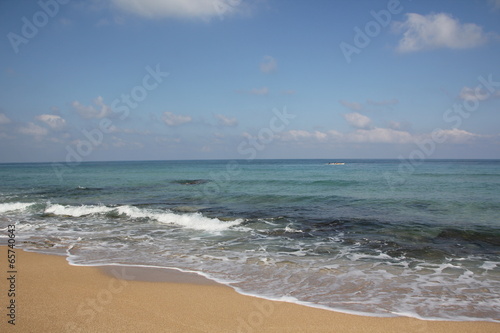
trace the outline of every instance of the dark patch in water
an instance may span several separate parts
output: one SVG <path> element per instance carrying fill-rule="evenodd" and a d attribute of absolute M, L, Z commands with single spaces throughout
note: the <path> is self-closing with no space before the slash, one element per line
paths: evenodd
<path fill-rule="evenodd" d="M 315 185 L 325 186 L 336 187 L 345 187 L 359 184 L 360 182 L 359 181 L 351 180 L 342 180 L 338 179 L 336 180 L 320 180 L 314 181 L 310 184 Z"/>
<path fill-rule="evenodd" d="M 381 253 L 397 258 L 403 257 L 424 260 L 436 261 L 443 260 L 447 257 L 462 256 L 474 253 L 475 249 L 471 247 L 457 246 L 455 239 L 460 239 L 462 243 L 479 243 L 481 249 L 489 245 L 485 244 L 500 245 L 500 239 L 497 232 L 464 231 L 453 229 L 444 229 L 438 236 L 430 226 L 416 223 L 398 224 L 384 222 L 372 219 L 340 219 L 336 220 L 311 223 L 308 227 L 300 226 L 306 235 L 310 235 L 314 237 L 339 237 L 340 243 L 346 246 L 356 246 L 360 252 L 376 256 Z"/>
<path fill-rule="evenodd" d="M 413 248 L 408 248 L 402 247 L 386 250 L 388 255 L 394 258 L 401 257 L 405 257 L 417 259 L 432 260 L 443 260 L 451 254 L 447 252 L 440 249 L 437 249 L 430 246 L 423 246 L 425 247 Z"/>
<path fill-rule="evenodd" d="M 79 186 L 75 189 L 77 190 L 84 191 L 98 191 L 103 190 L 103 188 L 99 188 L 95 187 L 96 188 L 91 187 L 87 187 Z"/>
<path fill-rule="evenodd" d="M 452 239 L 465 241 L 470 242 L 484 242 L 493 245 L 500 246 L 500 234 L 494 231 L 488 232 L 484 232 L 469 230 L 463 230 L 455 229 L 449 228 L 451 229 L 445 229 L 440 232 L 437 238 L 448 239 Z"/>
<path fill-rule="evenodd" d="M 176 180 L 171 182 L 175 184 L 186 185 L 197 185 L 204 184 L 209 182 L 209 180 L 203 179 L 196 179 L 192 180 Z"/>
<path fill-rule="evenodd" d="M 379 222 L 374 220 L 362 219 L 337 219 L 339 220 L 327 221 L 319 221 L 311 224 L 310 229 L 306 227 L 308 229 L 302 229 L 305 231 L 311 231 L 317 233 L 325 233 L 329 234 L 334 233 L 343 232 L 351 234 L 365 234 L 372 233 L 379 234 L 383 229 L 384 225 Z"/>

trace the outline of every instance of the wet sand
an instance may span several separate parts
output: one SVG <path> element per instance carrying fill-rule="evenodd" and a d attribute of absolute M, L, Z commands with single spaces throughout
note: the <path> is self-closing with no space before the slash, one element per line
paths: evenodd
<path fill-rule="evenodd" d="M 232 289 L 197 275 L 171 270 L 121 266 L 85 267 L 69 265 L 64 257 L 26 252 L 16 249 L 16 274 L 7 273 L 7 247 L 1 246 L 0 251 L 1 292 L 0 299 L 0 332 L 229 332 L 326 332 L 462 332 L 500 332 L 500 323 L 482 322 L 464 322 L 424 321 L 406 317 L 382 318 L 351 315 L 284 302 L 271 301 L 239 294 Z M 15 325 L 9 324 L 9 305 L 13 298 L 15 302 Z M 15 297 L 8 297 L 9 279 L 14 274 Z"/>

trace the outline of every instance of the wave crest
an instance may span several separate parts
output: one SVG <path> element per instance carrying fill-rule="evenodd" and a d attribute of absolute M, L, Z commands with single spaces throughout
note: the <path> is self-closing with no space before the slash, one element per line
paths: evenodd
<path fill-rule="evenodd" d="M 99 215 L 106 214 L 106 215 L 127 217 L 131 219 L 148 219 L 167 224 L 172 224 L 192 229 L 216 232 L 224 231 L 243 222 L 242 218 L 231 221 L 223 221 L 217 218 L 212 218 L 204 216 L 199 212 L 183 214 L 179 214 L 168 210 L 141 208 L 127 205 L 115 207 L 109 207 L 102 205 L 87 205 L 77 206 L 54 204 L 50 204 L 45 209 L 44 213 L 53 215 L 79 217 L 90 215 Z"/>

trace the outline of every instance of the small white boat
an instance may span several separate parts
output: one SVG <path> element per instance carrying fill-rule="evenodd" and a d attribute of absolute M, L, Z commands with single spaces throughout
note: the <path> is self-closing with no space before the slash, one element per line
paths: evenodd
<path fill-rule="evenodd" d="M 346 163 L 342 162 L 329 162 L 331 163 L 327 163 L 327 165 L 343 165 Z"/>

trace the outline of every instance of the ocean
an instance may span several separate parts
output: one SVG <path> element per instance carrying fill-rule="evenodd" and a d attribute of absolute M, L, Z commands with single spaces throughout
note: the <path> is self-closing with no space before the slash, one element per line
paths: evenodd
<path fill-rule="evenodd" d="M 413 165 L 397 160 L 204 160 L 200 161 L 161 161 L 89 162 L 62 167 L 50 163 L 16 164 L 0 164 L 0 244 L 7 244 L 8 225 L 16 224 L 16 247 L 31 251 L 65 255 L 70 263 L 76 265 L 124 264 L 174 268 L 198 273 L 230 286 L 241 293 L 363 315 L 384 316 L 404 315 L 427 319 L 500 321 L 500 160 L 429 160 Z M 345 164 L 333 165 L 328 162 L 341 162 Z"/>

